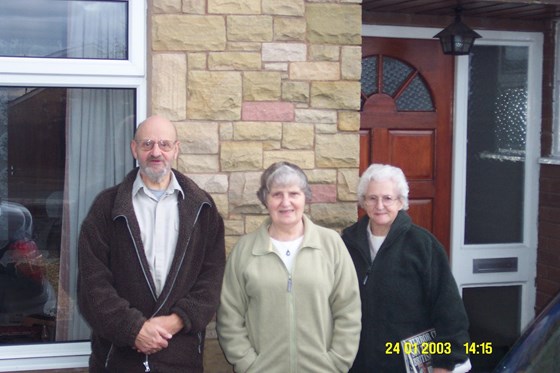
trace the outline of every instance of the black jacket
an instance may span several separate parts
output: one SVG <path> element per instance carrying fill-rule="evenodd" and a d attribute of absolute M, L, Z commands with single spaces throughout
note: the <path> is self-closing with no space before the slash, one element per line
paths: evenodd
<path fill-rule="evenodd" d="M 432 234 L 413 223 L 406 212 L 400 211 L 371 265 L 367 233 L 369 220 L 367 216 L 343 230 L 342 237 L 353 259 L 360 284 L 360 292 L 362 303 L 362 330 L 359 350 L 350 373 L 392 373 L 405 372 L 404 359 L 402 353 L 397 353 L 395 345 L 400 340 L 431 328 L 436 328 L 436 342 L 449 343 L 450 350 L 440 355 L 432 355 L 434 366 L 452 369 L 454 365 L 467 360 L 464 343 L 468 342 L 468 319 L 455 281 L 450 270 L 446 254 L 442 246 Z"/>

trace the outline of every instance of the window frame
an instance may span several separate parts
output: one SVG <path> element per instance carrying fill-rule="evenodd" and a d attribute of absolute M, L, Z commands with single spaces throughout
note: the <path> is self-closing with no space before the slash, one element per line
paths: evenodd
<path fill-rule="evenodd" d="M 0 57 L 0 85 L 9 86 L 57 87 L 78 88 L 131 88 L 136 90 L 136 118 L 145 118 L 147 111 L 147 6 L 147 0 L 128 0 L 128 60 L 63 59 L 57 58 L 38 58 Z M 91 349 L 89 340 L 78 342 L 57 342 L 44 344 L 0 346 L 0 371 L 16 371 L 77 368 L 87 367 Z"/>
<path fill-rule="evenodd" d="M 553 94 L 555 104 L 553 108 L 552 143 L 552 147 L 549 155 L 541 158 L 540 163 L 545 164 L 551 164 L 560 165 L 560 25 L 557 21 L 555 24 L 555 41 L 556 45 L 555 52 L 555 58 Z"/>

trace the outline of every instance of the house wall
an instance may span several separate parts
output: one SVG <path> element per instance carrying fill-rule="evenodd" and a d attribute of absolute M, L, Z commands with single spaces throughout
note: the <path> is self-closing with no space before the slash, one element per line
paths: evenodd
<path fill-rule="evenodd" d="M 316 223 L 338 229 L 353 223 L 357 217 L 355 189 L 358 181 L 359 149 L 359 122 L 361 59 L 361 8 L 359 0 L 282 0 L 153 0 L 149 6 L 150 42 L 150 112 L 170 118 L 178 127 L 181 152 L 177 166 L 213 196 L 225 221 L 226 243 L 228 253 L 240 236 L 255 229 L 267 214 L 256 197 L 261 172 L 275 161 L 284 160 L 296 163 L 306 171 L 312 186 L 313 198 L 307 212 Z M 208 329 L 205 363 L 207 372 L 232 371 L 221 353 L 212 325 Z"/>
<path fill-rule="evenodd" d="M 542 164 L 540 168 L 538 233 L 537 272 L 536 284 L 537 290 L 535 309 L 536 313 L 540 312 L 560 290 L 560 164 Z M 549 157 L 552 153 L 554 133 L 554 106 L 558 104 L 554 98 L 556 55 L 556 35 L 554 23 L 549 23 L 544 29 L 543 62 L 543 73 L 541 151 L 542 157 Z"/>

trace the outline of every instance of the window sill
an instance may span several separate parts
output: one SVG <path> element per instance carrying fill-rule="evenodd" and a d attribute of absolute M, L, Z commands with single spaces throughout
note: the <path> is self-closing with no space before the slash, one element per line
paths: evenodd
<path fill-rule="evenodd" d="M 549 157 L 543 157 L 539 158 L 539 164 L 550 165 L 560 165 L 560 156 L 551 156 Z"/>

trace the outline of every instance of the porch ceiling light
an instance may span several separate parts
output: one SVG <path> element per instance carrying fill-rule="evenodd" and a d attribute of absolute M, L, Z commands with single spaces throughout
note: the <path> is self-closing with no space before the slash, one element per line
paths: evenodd
<path fill-rule="evenodd" d="M 461 22 L 460 15 L 462 8 L 458 6 L 455 10 L 455 21 L 433 37 L 435 38 L 439 38 L 442 48 L 444 54 L 449 55 L 468 55 L 473 45 L 476 38 L 480 38 L 480 35 Z"/>

